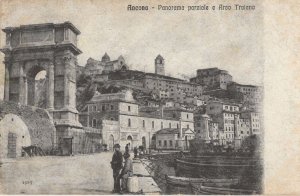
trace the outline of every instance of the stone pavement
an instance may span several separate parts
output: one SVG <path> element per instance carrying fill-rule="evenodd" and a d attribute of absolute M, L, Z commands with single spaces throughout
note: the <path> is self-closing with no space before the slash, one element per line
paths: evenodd
<path fill-rule="evenodd" d="M 158 194 L 162 191 L 161 190 L 145 168 L 145 167 L 141 162 L 140 160 L 134 160 L 133 163 L 133 171 L 134 175 L 140 176 L 138 177 L 139 183 L 139 190 L 143 190 L 143 193 L 148 194 Z"/>
<path fill-rule="evenodd" d="M 109 194 L 112 189 L 113 185 L 112 171 L 110 167 L 110 164 L 112 153 L 100 153 L 102 154 L 84 155 L 78 155 L 71 157 L 38 157 L 21 159 L 11 162 L 4 162 L 0 168 L 0 194 L 59 194 Z"/>
<path fill-rule="evenodd" d="M 27 158 L 21 158 L 19 159 L 2 161 L 2 165 L 0 167 L 0 194 L 110 194 L 113 187 L 113 183 L 112 170 L 110 166 L 110 162 L 112 157 L 112 152 L 104 152 L 99 154 L 83 155 L 78 155 L 70 157 L 59 157 L 55 156 Z M 138 174 L 144 177 L 139 177 L 139 190 L 143 189 L 143 192 L 148 194 L 155 193 L 159 193 L 160 189 L 146 170 L 140 161 L 134 161 L 133 167 L 134 169 L 134 174 Z"/>

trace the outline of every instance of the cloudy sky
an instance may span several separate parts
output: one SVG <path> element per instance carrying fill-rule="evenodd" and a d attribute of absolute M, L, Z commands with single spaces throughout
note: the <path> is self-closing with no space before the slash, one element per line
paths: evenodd
<path fill-rule="evenodd" d="M 225 5 L 234 5 L 235 3 L 256 5 L 256 9 L 252 11 L 195 11 L 191 12 L 185 11 L 160 11 L 156 9 L 145 12 L 141 11 L 127 11 L 127 4 L 152 6 L 163 5 L 214 5 L 219 6 L 223 1 L 206 1 L 200 0 L 178 1 L 174 0 L 164 1 L 146 0 L 126 1 L 106 1 L 80 0 L 68 1 L 56 0 L 48 1 L 36 0 L 18 1 L 14 0 L 10 1 L 6 0 L 0 5 L 1 11 L 1 28 L 28 24 L 45 23 L 60 23 L 66 21 L 72 22 L 81 32 L 78 45 L 83 52 L 78 58 L 79 64 L 83 66 L 88 58 L 100 59 L 106 51 L 113 60 L 122 54 L 132 69 L 154 72 L 154 58 L 160 53 L 165 59 L 165 67 L 167 75 L 176 76 L 181 75 L 194 76 L 197 69 L 212 67 L 218 67 L 229 71 L 235 81 L 245 84 L 262 85 L 263 75 L 263 50 L 262 46 L 263 32 L 263 20 L 261 4 L 256 1 L 224 1 Z M 3 84 L 3 65 L 0 64 L 0 84 Z M 1 46 L 3 48 L 5 36 L 1 31 Z M 3 61 L 4 55 L 0 54 L 0 60 Z"/>

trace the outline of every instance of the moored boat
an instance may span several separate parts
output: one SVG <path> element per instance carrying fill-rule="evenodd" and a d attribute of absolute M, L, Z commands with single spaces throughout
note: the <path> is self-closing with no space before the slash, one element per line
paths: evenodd
<path fill-rule="evenodd" d="M 187 187 L 191 185 L 189 184 L 201 184 L 207 186 L 212 186 L 225 187 L 229 187 L 238 184 L 239 180 L 237 179 L 217 179 L 199 178 L 190 178 L 182 177 L 170 176 L 166 175 L 166 181 L 167 185 L 176 186 Z"/>
<path fill-rule="evenodd" d="M 230 188 L 218 187 L 204 186 L 200 184 L 191 184 L 193 194 L 199 195 L 200 194 L 211 195 L 209 194 L 226 195 L 245 195 L 256 194 L 256 191 L 252 190 L 244 189 L 236 189 Z"/>
<path fill-rule="evenodd" d="M 199 162 L 182 160 L 176 159 L 176 175 L 181 176 L 182 173 L 186 177 L 193 177 L 200 178 L 198 177 L 211 178 L 238 178 L 245 174 L 245 172 L 255 170 L 259 165 L 256 163 L 250 163 L 252 162 L 244 163 L 220 162 Z"/>

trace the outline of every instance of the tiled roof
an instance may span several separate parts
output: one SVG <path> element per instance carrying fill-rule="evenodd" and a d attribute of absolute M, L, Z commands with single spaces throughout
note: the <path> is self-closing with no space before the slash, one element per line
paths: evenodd
<path fill-rule="evenodd" d="M 155 134 L 176 134 L 180 133 L 178 128 L 164 128 L 166 129 L 162 129 L 156 132 L 158 133 Z"/>

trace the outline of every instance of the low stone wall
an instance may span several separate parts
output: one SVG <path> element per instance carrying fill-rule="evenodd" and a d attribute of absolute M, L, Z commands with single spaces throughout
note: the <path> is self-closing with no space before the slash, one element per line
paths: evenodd
<path fill-rule="evenodd" d="M 31 145 L 35 145 L 42 148 L 44 152 L 49 153 L 53 149 L 55 134 L 55 127 L 49 114 L 47 110 L 35 107 L 22 105 L 14 102 L 0 101 L 0 122 L 4 117 L 4 116 L 8 114 L 12 114 L 16 115 L 21 118 L 26 125 L 28 129 L 30 135 Z M 0 130 L 2 132 L 10 130 Z"/>
<path fill-rule="evenodd" d="M 153 178 L 146 169 L 142 162 L 138 159 L 137 160 L 133 160 L 133 174 L 136 176 L 138 176 L 138 184 L 139 188 L 138 189 L 140 192 L 140 194 L 153 195 L 157 195 L 161 193 L 162 192 Z"/>

